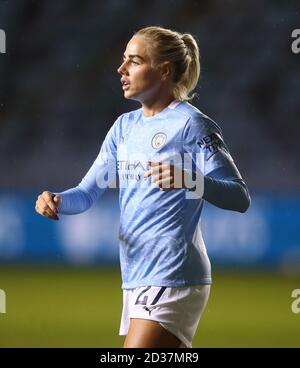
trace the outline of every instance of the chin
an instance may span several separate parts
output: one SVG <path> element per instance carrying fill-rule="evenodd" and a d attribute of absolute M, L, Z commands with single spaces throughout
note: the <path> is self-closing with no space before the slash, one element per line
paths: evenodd
<path fill-rule="evenodd" d="M 130 91 L 124 91 L 123 95 L 124 95 L 125 98 L 130 99 L 132 94 L 131 95 Z"/>
<path fill-rule="evenodd" d="M 130 93 L 130 91 L 125 91 L 124 96 L 124 98 L 137 101 L 141 102 L 140 101 L 140 100 L 138 96 L 133 94 L 134 93 Z"/>

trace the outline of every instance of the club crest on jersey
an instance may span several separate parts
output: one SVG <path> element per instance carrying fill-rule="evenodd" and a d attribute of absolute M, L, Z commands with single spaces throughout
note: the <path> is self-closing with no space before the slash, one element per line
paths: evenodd
<path fill-rule="evenodd" d="M 160 133 L 155 134 L 152 139 L 151 143 L 153 148 L 157 149 L 163 146 L 166 141 L 167 137 L 165 133 L 160 132 Z"/>

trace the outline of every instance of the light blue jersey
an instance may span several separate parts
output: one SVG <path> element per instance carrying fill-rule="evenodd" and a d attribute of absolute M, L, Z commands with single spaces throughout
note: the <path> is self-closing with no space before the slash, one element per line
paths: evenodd
<path fill-rule="evenodd" d="M 75 214 L 87 210 L 104 191 L 99 179 L 107 169 L 106 155 L 116 161 L 110 169 L 116 168 L 119 181 L 120 225 L 119 236 L 122 288 L 133 288 L 141 286 L 158 286 L 181 287 L 192 285 L 211 283 L 211 269 L 204 242 L 201 234 L 200 219 L 204 201 L 202 198 L 190 199 L 186 197 L 187 189 L 176 189 L 161 191 L 151 181 L 151 176 L 143 180 L 143 173 L 150 168 L 146 165 L 148 161 L 159 162 L 174 156 L 188 154 L 192 157 L 198 152 L 203 158 L 200 170 L 206 175 L 219 168 L 223 168 L 227 178 L 242 180 L 224 142 L 221 131 L 217 124 L 189 103 L 174 101 L 170 105 L 153 117 L 144 117 L 142 108 L 122 115 L 118 118 L 109 131 L 103 143 L 99 154 L 89 171 L 77 187 L 58 194 L 62 199 L 60 214 Z"/>

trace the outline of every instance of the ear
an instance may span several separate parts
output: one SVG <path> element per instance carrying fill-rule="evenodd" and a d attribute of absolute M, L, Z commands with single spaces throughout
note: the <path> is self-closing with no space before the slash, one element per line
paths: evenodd
<path fill-rule="evenodd" d="M 166 61 L 162 63 L 160 67 L 161 75 L 161 79 L 164 80 L 170 79 L 172 76 L 173 70 L 172 63 L 168 61 Z"/>

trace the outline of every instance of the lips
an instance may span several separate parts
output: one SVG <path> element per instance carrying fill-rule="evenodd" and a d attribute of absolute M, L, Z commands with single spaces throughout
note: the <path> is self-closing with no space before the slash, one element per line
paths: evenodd
<path fill-rule="evenodd" d="M 127 90 L 129 88 L 130 84 L 128 80 L 126 78 L 122 77 L 121 80 L 121 82 L 123 90 Z"/>

